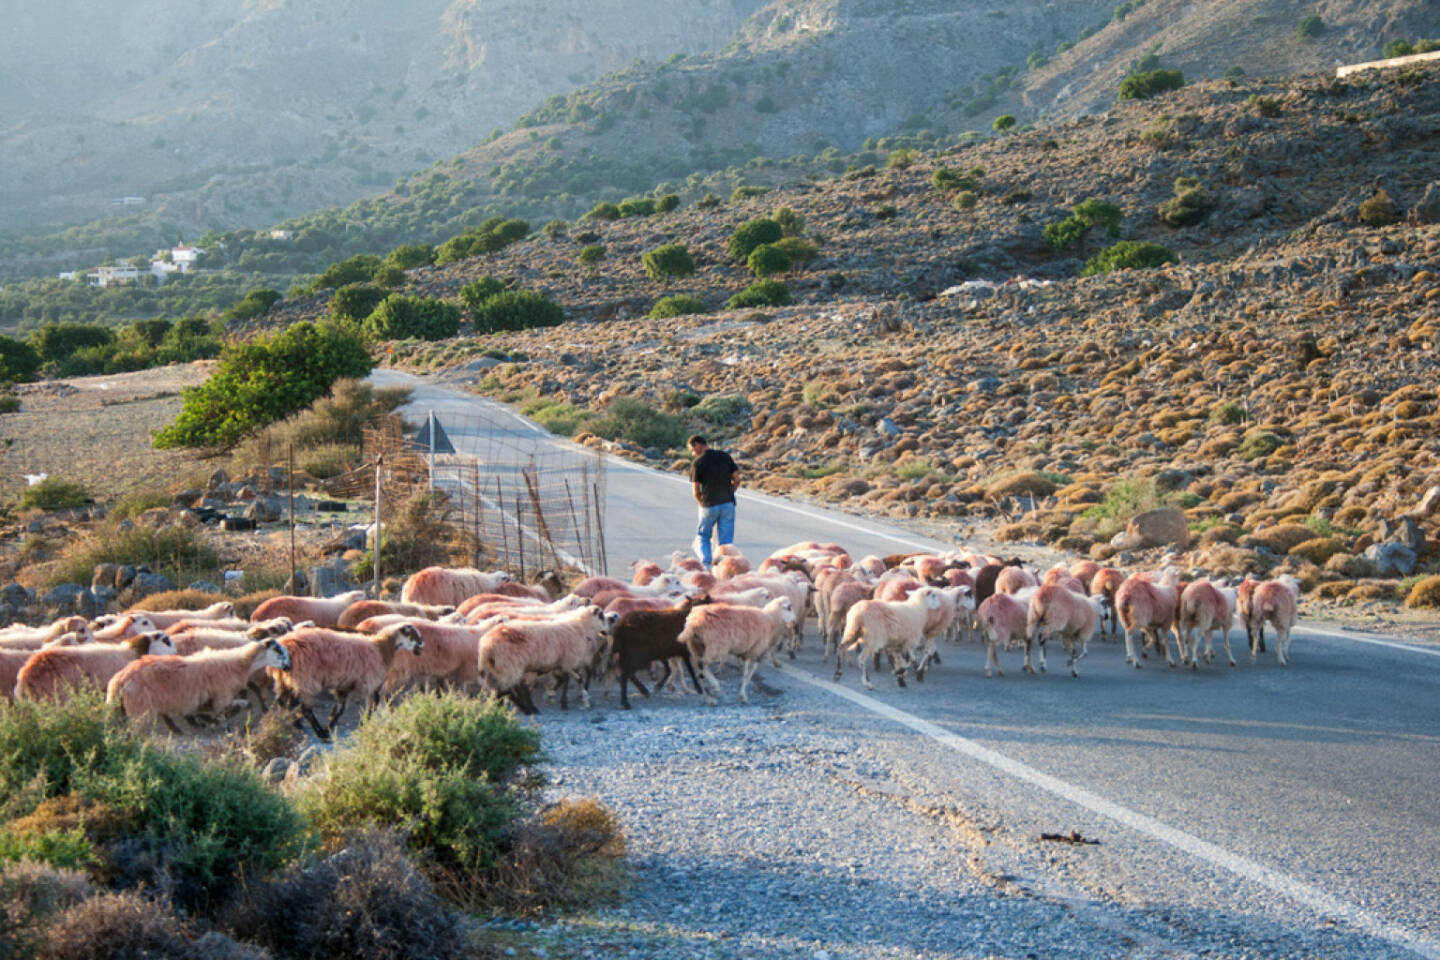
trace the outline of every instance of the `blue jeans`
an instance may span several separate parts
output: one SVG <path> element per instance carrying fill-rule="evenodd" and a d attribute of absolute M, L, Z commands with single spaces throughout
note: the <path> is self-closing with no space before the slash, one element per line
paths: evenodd
<path fill-rule="evenodd" d="M 731 502 L 709 507 L 700 507 L 697 534 L 697 552 L 708 569 L 712 562 L 711 537 L 718 525 L 718 544 L 724 545 L 733 543 L 735 512 L 735 503 Z"/>

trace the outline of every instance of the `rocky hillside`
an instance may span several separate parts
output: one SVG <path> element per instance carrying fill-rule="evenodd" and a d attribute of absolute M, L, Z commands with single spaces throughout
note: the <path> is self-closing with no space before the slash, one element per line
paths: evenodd
<path fill-rule="evenodd" d="M 145 254 L 180 231 L 192 240 L 208 230 L 272 224 L 287 216 L 381 191 L 403 174 L 472 146 L 549 94 L 566 92 L 641 58 L 654 60 L 723 47 L 763 0 L 526 0 L 423 0 L 411 3 L 263 3 L 229 0 L 197 6 L 166 0 L 130 0 L 107 4 L 30 4 L 9 11 L 0 43 L 7 95 L 0 104 L 0 203 L 5 209 L 7 274 L 85 254 Z M 86 229 L 25 242 L 21 236 L 55 224 L 89 224 L 98 217 L 107 219 Z M 112 198 L 144 196 L 145 207 L 111 210 Z"/>
<path fill-rule="evenodd" d="M 565 304 L 570 322 L 550 330 L 397 348 L 395 357 L 426 365 L 469 367 L 486 390 L 533 406 L 567 404 L 582 416 L 619 396 L 636 397 L 719 433 L 761 487 L 906 517 L 1001 519 L 1003 538 L 1044 542 L 1103 558 L 1143 546 L 1145 531 L 1125 531 L 1125 520 L 1145 507 L 1180 510 L 1182 529 L 1163 536 L 1191 547 L 1193 564 L 1222 572 L 1292 570 L 1331 593 L 1395 594 L 1396 582 L 1370 583 L 1374 575 L 1405 576 L 1437 561 L 1440 448 L 1437 353 L 1440 334 L 1440 191 L 1428 144 L 1440 122 L 1440 71 L 1410 70 L 1337 83 L 1324 76 L 1296 82 L 1212 82 L 1096 117 L 916 159 L 912 166 L 781 190 L 739 204 L 572 227 L 568 237 L 533 237 L 495 256 L 412 273 L 411 291 L 450 296 L 482 273 L 546 292 Z M 784 279 L 799 305 L 758 311 L 723 309 L 726 298 L 753 279 L 725 251 L 736 225 L 785 205 L 799 215 L 820 258 Z M 1083 260 L 1114 241 L 1095 227 L 1077 253 L 1052 251 L 1042 232 L 1087 198 L 1121 207 L 1119 238 L 1164 244 L 1180 261 L 1160 268 L 1081 277 Z M 665 284 L 645 278 L 640 254 L 670 240 L 686 244 L 698 265 L 695 275 Z M 695 295 L 714 313 L 666 320 L 639 319 L 660 296 Z M 940 168 L 977 180 L 973 208 L 934 183 Z M 680 451 L 620 446 L 619 452 L 669 465 Z M 324 312 L 318 299 L 286 303 L 277 321 Z M 606 248 L 593 275 L 575 264 L 581 245 Z M 525 355 L 527 362 L 498 365 L 481 352 Z M 1177 192 L 1195 223 L 1175 227 Z"/>

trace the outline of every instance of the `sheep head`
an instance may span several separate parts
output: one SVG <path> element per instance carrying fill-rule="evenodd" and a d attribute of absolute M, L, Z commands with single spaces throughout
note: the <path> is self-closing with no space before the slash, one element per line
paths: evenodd
<path fill-rule="evenodd" d="M 292 667 L 292 659 L 290 651 L 273 638 L 269 638 L 264 641 L 264 655 L 257 668 L 271 668 L 285 671 L 289 671 Z"/>
<path fill-rule="evenodd" d="M 413 624 L 405 623 L 394 626 L 391 632 L 397 650 L 401 649 L 410 651 L 414 655 L 420 655 L 423 649 L 424 643 L 421 633 Z"/>

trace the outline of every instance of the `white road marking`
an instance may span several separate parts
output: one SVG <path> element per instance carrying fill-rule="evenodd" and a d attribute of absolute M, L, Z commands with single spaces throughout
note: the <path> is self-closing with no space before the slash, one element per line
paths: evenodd
<path fill-rule="evenodd" d="M 1362 931 L 1429 960 L 1440 960 L 1440 942 L 1374 915 L 1355 904 L 1332 895 L 1323 890 L 1090 792 L 897 708 L 859 692 L 819 678 L 787 664 L 782 664 L 781 671 L 932 739 L 946 747 L 1129 828 L 1242 877 L 1324 915 L 1341 918 Z"/>
<path fill-rule="evenodd" d="M 1350 641 L 1432 656 L 1440 656 L 1440 648 L 1434 647 L 1426 647 L 1369 637 L 1305 627 L 1299 636 L 1319 636 Z"/>

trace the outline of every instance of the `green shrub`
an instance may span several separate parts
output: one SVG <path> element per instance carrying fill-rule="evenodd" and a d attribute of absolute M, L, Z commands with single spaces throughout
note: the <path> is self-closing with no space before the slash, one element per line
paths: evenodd
<path fill-rule="evenodd" d="M 669 212 L 677 209 L 680 205 L 680 199 L 677 194 L 666 194 L 657 199 L 655 205 L 655 212 L 660 213 Z"/>
<path fill-rule="evenodd" d="M 1043 237 L 1048 246 L 1056 250 L 1063 250 L 1079 244 L 1088 230 L 1088 226 L 1074 217 L 1046 225 L 1043 231 Z"/>
<path fill-rule="evenodd" d="M 1183 72 L 1176 70 L 1152 70 L 1146 72 L 1131 74 L 1123 79 L 1118 90 L 1118 98 L 1122 100 L 1137 99 L 1147 99 L 1162 93 L 1179 89 L 1184 86 Z"/>
<path fill-rule="evenodd" d="M 1013 115 L 1005 114 L 995 118 L 992 124 L 992 128 L 998 132 L 1004 132 L 1013 128 L 1017 123 L 1017 119 Z"/>
<path fill-rule="evenodd" d="M 720 197 L 712 193 L 707 193 L 695 204 L 698 209 L 706 210 L 718 208 L 723 202 Z"/>
<path fill-rule="evenodd" d="M 504 291 L 489 298 L 473 311 L 475 329 L 477 333 L 491 333 L 501 331 L 512 331 L 543 327 L 557 326 L 564 321 L 564 313 L 561 307 L 542 294 L 526 290 Z"/>
<path fill-rule="evenodd" d="M 1088 261 L 1083 272 L 1085 276 L 1103 274 L 1122 269 L 1141 269 L 1157 267 L 1166 263 L 1174 263 L 1179 261 L 1172 251 L 1158 244 L 1148 242 L 1130 241 L 1122 241 L 1102 251 Z"/>
<path fill-rule="evenodd" d="M 950 168 L 939 167 L 933 172 L 931 180 L 932 185 L 937 191 L 948 192 L 960 190 L 973 190 L 977 187 L 974 179 Z"/>
<path fill-rule="evenodd" d="M 568 229 L 568 225 L 567 221 L 559 219 L 552 219 L 545 224 L 541 232 L 548 240 L 555 241 L 565 236 Z"/>
<path fill-rule="evenodd" d="M 1006 193 L 998 198 L 998 202 L 1007 206 L 1013 206 L 1029 202 L 1033 196 L 1030 190 L 1023 188 L 1017 188 Z"/>
<path fill-rule="evenodd" d="M 779 208 L 773 212 L 771 218 L 780 226 L 783 238 L 799 237 L 804 233 L 805 221 L 804 217 L 791 208 L 787 206 Z"/>
<path fill-rule="evenodd" d="M 41 358 L 35 349 L 28 343 L 6 336 L 0 335 L 0 381 L 13 380 L 22 382 L 32 380 L 39 373 Z"/>
<path fill-rule="evenodd" d="M 1213 199 L 1197 179 L 1190 177 L 1180 177 L 1175 180 L 1173 197 L 1158 207 L 1158 214 L 1165 223 L 1176 227 L 1192 225 L 1204 219 L 1214 207 Z"/>
<path fill-rule="evenodd" d="M 588 269 L 593 269 L 606 258 L 606 248 L 599 244 L 591 244 L 582 248 L 577 255 L 577 262 Z"/>
<path fill-rule="evenodd" d="M 403 269 L 395 265 L 387 263 L 378 268 L 374 275 L 373 280 L 377 286 L 389 289 L 405 286 L 407 280 L 407 274 Z"/>
<path fill-rule="evenodd" d="M 211 377 L 202 385 L 183 391 L 184 407 L 175 422 L 155 434 L 154 445 L 160 448 L 184 446 L 231 446 L 246 433 L 307 406 L 326 393 L 337 378 L 366 376 L 372 363 L 359 336 L 327 322 L 306 322 L 296 323 L 284 331 L 246 343 L 227 345 Z"/>
<path fill-rule="evenodd" d="M 661 281 L 688 276 L 695 272 L 695 264 L 685 245 L 677 243 L 667 243 L 642 254 L 642 262 L 647 276 L 653 281 Z"/>
<path fill-rule="evenodd" d="M 1385 44 L 1382 49 L 1382 56 L 1387 59 L 1413 55 L 1416 51 L 1414 45 L 1408 41 L 1402 40 L 1394 40 Z"/>
<path fill-rule="evenodd" d="M 749 402 L 743 395 L 735 394 L 715 395 L 707 397 L 691 408 L 695 415 L 709 423 L 719 426 L 729 425 L 750 415 L 752 408 Z"/>
<path fill-rule="evenodd" d="M 387 296 L 386 292 L 373 285 L 367 284 L 350 284 L 336 290 L 330 301 L 330 314 L 336 318 L 360 323 L 372 313 Z"/>
<path fill-rule="evenodd" d="M 462 259 L 500 251 L 507 246 L 528 236 L 530 229 L 528 222 L 516 219 L 506 220 L 499 217 L 491 217 L 476 227 L 446 241 L 435 251 L 434 264 L 440 266 Z"/>
<path fill-rule="evenodd" d="M 763 280 L 752 284 L 729 299 L 728 304 L 731 309 L 737 309 L 770 306 L 784 306 L 793 303 L 788 288 L 783 282 L 772 280 Z"/>
<path fill-rule="evenodd" d="M 115 342 L 115 333 L 106 327 L 96 325 L 69 323 L 51 323 L 43 326 L 30 337 L 30 344 L 44 364 L 63 363 L 79 350 L 88 347 L 108 347 Z"/>
<path fill-rule="evenodd" d="M 769 188 L 755 185 L 742 185 L 736 187 L 732 192 L 730 196 L 730 203 L 736 203 L 763 195 L 769 192 Z"/>
<path fill-rule="evenodd" d="M 974 208 L 978 203 L 978 197 L 975 191 L 967 190 L 963 190 L 956 193 L 953 204 L 957 211 L 965 211 Z"/>
<path fill-rule="evenodd" d="M 82 869 L 93 866 L 96 861 L 96 851 L 82 828 L 40 830 L 17 832 L 10 828 L 0 827 L 0 864 L 10 864 L 19 861 L 27 861 L 62 869 Z"/>
<path fill-rule="evenodd" d="M 486 300 L 501 293 L 506 289 L 504 283 L 495 277 L 488 275 L 483 275 L 461 288 L 459 296 L 462 303 L 472 316 Z"/>
<path fill-rule="evenodd" d="M 1093 226 L 1103 226 L 1111 237 L 1118 236 L 1120 222 L 1124 218 L 1120 206 L 1093 198 L 1088 198 L 1073 208 L 1071 217 L 1064 221 L 1047 225 L 1043 232 L 1047 244 L 1059 251 L 1080 243 Z"/>
<path fill-rule="evenodd" d="M 435 248 L 429 244 L 404 244 L 393 249 L 387 254 L 384 263 L 405 270 L 431 265 L 435 259 Z"/>
<path fill-rule="evenodd" d="M 582 423 L 586 422 L 591 416 L 589 411 L 562 401 L 542 399 L 523 405 L 520 410 L 522 414 L 530 418 L 553 434 L 564 436 L 572 436 Z"/>
<path fill-rule="evenodd" d="M 248 292 L 244 298 L 227 309 L 224 314 L 225 321 L 241 322 L 262 316 L 277 302 L 283 298 L 277 290 L 259 289 Z M 150 345 L 158 347 L 161 337 L 155 337 Z"/>
<path fill-rule="evenodd" d="M 26 487 L 20 498 L 19 505 L 21 509 L 39 508 L 45 510 L 55 510 L 83 506 L 88 498 L 87 492 L 82 485 L 56 477 L 48 477 L 39 483 Z"/>
<path fill-rule="evenodd" d="M 536 768 L 544 759 L 538 731 L 521 725 L 497 699 L 475 699 L 449 694 L 441 696 L 415 695 L 363 719 L 348 743 L 333 753 L 328 777 L 311 779 L 296 799 L 311 823 L 330 843 L 338 843 L 354 830 L 405 825 L 409 848 L 430 858 L 437 868 L 462 881 L 494 868 L 497 856 L 507 845 L 510 825 L 518 819 L 544 780 Z"/>
<path fill-rule="evenodd" d="M 332 264 L 315 279 L 307 291 L 313 293 L 323 289 L 337 289 L 348 284 L 370 282 L 382 262 L 378 256 L 367 254 L 359 254 L 345 260 Z"/>
<path fill-rule="evenodd" d="M 683 421 L 677 417 L 655 409 L 633 398 L 617 397 L 607 405 L 602 415 L 588 424 L 588 429 L 600 437 L 611 440 L 624 440 L 641 446 L 668 449 L 679 447 L 687 435 Z"/>
<path fill-rule="evenodd" d="M 766 243 L 758 246 L 752 251 L 746 261 L 748 269 L 757 277 L 767 277 L 784 272 L 790 268 L 790 261 L 783 249 L 776 243 Z"/>
<path fill-rule="evenodd" d="M 780 224 L 770 218 L 759 218 L 748 221 L 737 228 L 728 240 L 728 252 L 733 259 L 744 262 L 755 248 L 763 244 L 778 242 L 782 237 L 782 230 Z"/>
<path fill-rule="evenodd" d="M 364 322 L 364 328 L 368 335 L 378 340 L 407 339 L 441 340 L 456 336 L 460 321 L 460 310 L 455 304 L 436 298 L 412 297 L 393 293 L 386 298 Z"/>
<path fill-rule="evenodd" d="M 1359 218 L 1363 224 L 1374 227 L 1380 227 L 1398 222 L 1400 218 L 1400 211 L 1384 189 L 1380 188 L 1376 190 L 1371 197 L 1361 203 L 1359 209 Z"/>
<path fill-rule="evenodd" d="M 908 169 L 915 161 L 919 155 L 917 150 L 909 148 L 899 148 L 888 154 L 886 161 L 886 169 L 894 169 L 901 170 Z"/>
<path fill-rule="evenodd" d="M 703 300 L 691 295 L 679 294 L 662 298 L 655 303 L 649 314 L 650 319 L 663 319 L 672 317 L 707 313 L 709 312 Z"/>
<path fill-rule="evenodd" d="M 1297 37 L 1303 41 L 1311 41 L 1324 34 L 1326 27 L 1322 18 L 1317 15 L 1310 15 L 1301 19 L 1297 25 Z"/>
<path fill-rule="evenodd" d="M 898 479 L 909 481 L 917 480 L 929 476 L 934 470 L 929 460 L 922 457 L 915 457 L 897 466 L 895 472 Z"/>
<path fill-rule="evenodd" d="M 1245 413 L 1241 405 L 1231 401 L 1222 401 L 1211 408 L 1208 419 L 1209 423 L 1217 425 L 1230 425 L 1242 423 L 1245 419 Z"/>
<path fill-rule="evenodd" d="M 808 242 L 797 236 L 786 236 L 773 245 L 783 252 L 791 268 L 809 263 L 819 256 L 819 248 L 814 244 Z"/>
<path fill-rule="evenodd" d="M 1257 429 L 1246 432 L 1235 454 L 1244 459 L 1251 460 L 1268 456 L 1283 445 L 1285 441 L 1273 432 Z"/>
<path fill-rule="evenodd" d="M 622 218 L 641 217 L 653 215 L 656 211 L 656 205 L 653 198 L 645 197 L 631 197 L 621 202 L 617 208 Z"/>
<path fill-rule="evenodd" d="M 177 581 L 188 582 L 198 578 L 213 578 L 220 566 L 220 556 L 193 530 L 176 524 L 159 529 L 141 525 L 123 529 L 117 522 L 100 525 L 87 536 L 70 544 L 59 561 L 49 569 L 47 579 L 52 584 L 70 582 L 85 583 L 90 581 L 94 569 L 98 564 L 144 565 Z"/>

